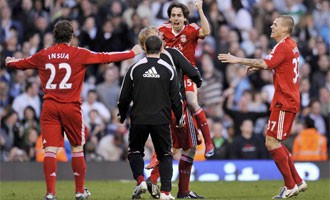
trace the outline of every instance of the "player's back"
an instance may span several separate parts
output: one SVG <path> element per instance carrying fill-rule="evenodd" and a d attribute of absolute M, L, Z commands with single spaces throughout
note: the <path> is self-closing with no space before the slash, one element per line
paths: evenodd
<path fill-rule="evenodd" d="M 83 80 L 85 75 L 86 69 L 84 65 L 84 59 L 87 55 L 85 52 L 89 50 L 70 46 L 66 44 L 58 44 L 51 47 L 40 52 L 39 52 L 37 56 L 39 60 L 38 69 L 41 80 L 43 90 L 45 94 L 43 99 L 52 99 L 59 102 L 66 103 L 72 102 L 75 103 L 81 103 L 80 92 L 81 94 Z"/>

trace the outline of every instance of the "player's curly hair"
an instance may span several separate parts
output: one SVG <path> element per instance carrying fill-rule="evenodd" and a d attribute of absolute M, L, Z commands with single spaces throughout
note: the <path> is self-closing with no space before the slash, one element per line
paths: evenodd
<path fill-rule="evenodd" d="M 58 21 L 55 25 L 53 32 L 56 44 L 57 43 L 69 43 L 71 40 L 73 36 L 73 28 L 71 22 L 67 20 L 60 20 L 62 21 Z"/>
<path fill-rule="evenodd" d="M 173 2 L 173 4 L 172 2 L 168 8 L 167 13 L 169 18 L 171 17 L 171 13 L 173 8 L 181 8 L 182 12 L 183 12 L 184 18 L 186 18 L 185 24 L 188 23 L 189 15 L 190 12 L 187 6 L 181 3 L 175 2 Z"/>

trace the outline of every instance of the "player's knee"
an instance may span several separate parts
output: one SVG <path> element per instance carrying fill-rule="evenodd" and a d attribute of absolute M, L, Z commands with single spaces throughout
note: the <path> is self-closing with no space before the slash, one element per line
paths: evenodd
<path fill-rule="evenodd" d="M 74 152 L 82 152 L 83 150 L 83 146 L 82 145 L 80 146 L 72 146 L 71 148 L 73 153 Z"/>
<path fill-rule="evenodd" d="M 157 159 L 160 161 L 162 161 L 166 159 L 172 159 L 173 157 L 173 156 L 172 152 L 163 152 L 165 153 L 160 153 L 160 155 L 157 155 Z"/>
<path fill-rule="evenodd" d="M 188 157 L 193 158 L 194 158 L 194 157 L 196 153 L 196 147 L 193 147 L 189 149 L 184 151 L 183 154 Z"/>
<path fill-rule="evenodd" d="M 132 157 L 136 156 L 140 156 L 144 157 L 144 152 L 142 151 L 137 150 L 135 151 L 128 151 L 128 153 L 127 158 L 130 159 Z"/>
<path fill-rule="evenodd" d="M 58 147 L 48 146 L 50 147 L 45 147 L 45 152 L 51 152 L 56 154 L 59 148 Z"/>
<path fill-rule="evenodd" d="M 269 152 L 270 151 L 280 147 L 281 145 L 281 143 L 276 139 L 272 137 L 268 136 L 266 136 L 266 138 L 265 145 Z"/>

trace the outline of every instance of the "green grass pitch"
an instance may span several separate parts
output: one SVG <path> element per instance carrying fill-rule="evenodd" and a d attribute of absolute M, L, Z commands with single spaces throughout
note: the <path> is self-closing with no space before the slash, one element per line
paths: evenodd
<path fill-rule="evenodd" d="M 268 181 L 246 182 L 240 182 L 236 181 L 232 182 L 219 181 L 217 182 L 191 182 L 190 189 L 207 198 L 205 199 L 234 200 L 265 200 L 270 199 L 279 192 L 279 189 L 283 183 L 282 181 Z M 45 185 L 43 181 L 22 181 L 8 182 L 0 181 L 0 200 L 42 200 L 45 193 Z M 126 200 L 130 199 L 135 186 L 133 181 L 86 181 L 86 185 L 93 195 L 89 198 L 92 200 L 118 200 L 116 199 Z M 330 200 L 330 179 L 322 179 L 318 181 L 311 181 L 307 182 L 309 187 L 307 191 L 300 194 L 296 197 L 290 199 L 303 200 Z M 74 199 L 74 185 L 73 181 L 57 181 L 56 188 L 57 193 L 56 195 L 58 200 L 70 200 Z M 176 197 L 177 189 L 177 182 L 173 183 L 172 195 Z M 151 199 L 148 193 L 142 195 L 142 199 Z"/>

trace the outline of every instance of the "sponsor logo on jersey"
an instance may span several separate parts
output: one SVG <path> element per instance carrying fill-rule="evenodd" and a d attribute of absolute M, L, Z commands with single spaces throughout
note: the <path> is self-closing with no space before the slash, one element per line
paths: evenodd
<path fill-rule="evenodd" d="M 145 72 L 143 75 L 144 78 L 160 78 L 160 76 L 157 72 L 155 68 L 156 67 L 152 67 L 152 68 Z"/>

